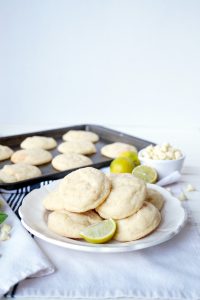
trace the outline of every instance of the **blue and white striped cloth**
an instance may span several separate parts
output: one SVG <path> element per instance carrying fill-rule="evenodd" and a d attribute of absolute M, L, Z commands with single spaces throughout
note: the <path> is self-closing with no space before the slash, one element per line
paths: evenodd
<path fill-rule="evenodd" d="M 0 196 L 7 202 L 10 207 L 15 213 L 19 218 L 19 216 L 18 211 L 20 207 L 25 196 L 32 191 L 32 190 L 37 189 L 45 185 L 49 185 L 48 184 L 53 181 L 46 181 L 39 183 L 29 186 L 21 188 L 14 190 L 10 190 L 0 189 Z"/>

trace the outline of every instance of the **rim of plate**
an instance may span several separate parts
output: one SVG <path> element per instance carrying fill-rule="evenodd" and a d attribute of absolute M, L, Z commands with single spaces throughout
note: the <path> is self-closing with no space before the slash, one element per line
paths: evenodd
<path fill-rule="evenodd" d="M 155 241 L 147 241 L 143 240 L 145 237 L 139 240 L 133 241 L 123 243 L 117 242 L 113 243 L 97 244 L 91 244 L 86 242 L 59 236 L 57 235 L 58 238 L 56 238 L 56 235 L 49 230 L 50 234 L 54 234 L 55 237 L 50 237 L 33 228 L 24 220 L 23 207 L 24 209 L 26 199 L 31 197 L 33 193 L 38 193 L 42 189 L 47 191 L 45 192 L 49 192 L 46 187 L 55 186 L 55 181 L 46 186 L 44 186 L 39 189 L 31 191 L 23 200 L 22 204 L 19 209 L 19 214 L 21 218 L 21 222 L 24 227 L 31 233 L 37 237 L 50 243 L 59 246 L 69 249 L 77 250 L 81 251 L 101 253 L 127 252 L 143 249 L 157 245 L 165 242 L 169 240 L 179 233 L 186 223 L 187 219 L 187 213 L 185 209 L 181 204 L 179 200 L 161 187 L 154 184 L 148 184 L 147 186 L 156 190 L 160 191 L 162 195 L 164 194 L 173 201 L 176 201 L 177 206 L 182 210 L 183 217 L 180 223 L 176 228 L 162 237 L 159 237 L 159 240 L 155 239 Z M 63 238 L 65 240 L 59 240 L 59 238 Z M 138 241 L 142 241 L 139 244 Z"/>

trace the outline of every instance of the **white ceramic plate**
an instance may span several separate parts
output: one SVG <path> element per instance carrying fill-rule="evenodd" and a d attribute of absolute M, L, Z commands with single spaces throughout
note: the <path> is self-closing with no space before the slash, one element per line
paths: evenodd
<path fill-rule="evenodd" d="M 181 205 L 179 200 L 171 195 L 168 191 L 156 185 L 147 184 L 149 187 L 158 191 L 162 194 L 165 199 L 165 203 L 161 213 L 162 215 L 162 221 L 158 228 L 151 234 L 137 241 L 127 242 L 122 243 L 114 241 L 104 244 L 91 244 L 82 240 L 78 240 L 62 237 L 50 231 L 47 226 L 47 217 L 48 213 L 44 208 L 42 204 L 43 198 L 52 190 L 53 190 L 60 180 L 46 186 L 32 191 L 25 197 L 19 211 L 19 213 L 22 219 L 22 223 L 27 230 L 36 236 L 48 242 L 59 246 L 76 250 L 95 252 L 126 252 L 145 248 L 157 245 L 170 239 L 180 232 L 187 219 L 185 211 Z"/>

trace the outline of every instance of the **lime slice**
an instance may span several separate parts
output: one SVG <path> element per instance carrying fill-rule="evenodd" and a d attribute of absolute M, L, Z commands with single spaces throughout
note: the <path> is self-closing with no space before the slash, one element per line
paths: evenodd
<path fill-rule="evenodd" d="M 91 225 L 85 228 L 80 232 L 80 236 L 88 242 L 93 243 L 104 243 L 110 240 L 113 236 L 116 230 L 116 224 L 114 220 L 110 219 L 108 219 L 93 225 Z"/>
<path fill-rule="evenodd" d="M 139 161 L 137 152 L 131 151 L 124 151 L 126 152 L 122 152 L 120 155 L 120 157 L 125 157 L 129 158 L 133 161 L 134 165 L 135 168 L 137 166 L 140 165 L 140 159 Z"/>
<path fill-rule="evenodd" d="M 110 172 L 113 173 L 131 173 L 134 167 L 134 163 L 133 162 L 130 158 L 126 157 L 118 157 L 111 162 L 110 167 Z"/>
<path fill-rule="evenodd" d="M 135 167 L 133 170 L 132 174 L 137 177 L 143 180 L 148 183 L 154 183 L 156 182 L 158 177 L 157 173 L 155 169 L 149 166 L 144 165 L 140 165 L 140 166 Z"/>

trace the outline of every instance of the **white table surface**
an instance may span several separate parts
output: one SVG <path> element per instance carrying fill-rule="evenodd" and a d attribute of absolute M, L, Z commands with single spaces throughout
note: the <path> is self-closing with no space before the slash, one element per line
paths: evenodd
<path fill-rule="evenodd" d="M 177 128 L 176 129 L 170 128 L 158 128 L 136 127 L 128 127 L 121 125 L 110 126 L 105 123 L 105 126 L 133 135 L 141 138 L 149 140 L 156 143 L 159 143 L 167 141 L 180 148 L 186 154 L 186 158 L 185 165 L 183 169 L 183 180 L 187 182 L 192 184 L 200 189 L 200 128 L 194 128 L 187 129 Z M 39 130 L 55 128 L 62 127 L 58 124 L 38 125 L 32 125 L 28 126 L 23 124 L 19 125 L 0 124 L 0 136 L 3 136 Z M 198 211 L 194 212 L 195 218 L 198 224 L 199 231 L 200 229 L 200 208 Z M 190 208 L 192 211 L 193 205 L 189 203 Z M 63 126 L 67 126 L 71 124 L 69 124 Z M 200 201 L 199 203 L 199 209 L 200 207 Z"/>

